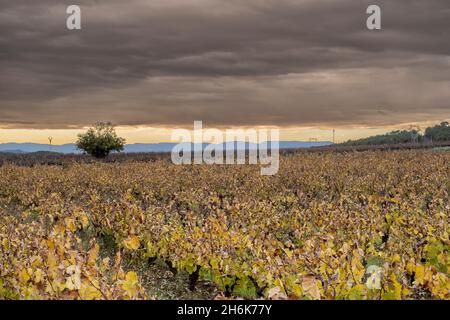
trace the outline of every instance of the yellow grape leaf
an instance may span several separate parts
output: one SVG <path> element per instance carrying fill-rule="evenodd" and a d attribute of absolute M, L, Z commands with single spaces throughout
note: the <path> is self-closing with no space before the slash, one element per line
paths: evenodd
<path fill-rule="evenodd" d="M 280 287 L 283 291 L 284 289 L 284 285 L 282 280 L 278 278 L 274 281 L 274 285 Z"/>
<path fill-rule="evenodd" d="M 122 285 L 122 289 L 127 293 L 128 297 L 132 298 L 137 294 L 139 289 L 138 284 L 138 278 L 136 273 L 132 271 L 128 272 L 125 277 L 125 280 Z"/>
<path fill-rule="evenodd" d="M 348 294 L 348 299 L 351 300 L 361 300 L 363 299 L 364 285 L 360 284 L 357 285 L 351 288 Z"/>
<path fill-rule="evenodd" d="M 75 232 L 77 229 L 75 222 L 75 220 L 71 218 L 66 218 L 65 221 L 66 226 L 71 232 Z"/>
<path fill-rule="evenodd" d="M 37 268 L 37 267 L 41 267 L 43 263 L 42 258 L 39 256 L 33 256 L 31 259 L 31 263 L 32 267 Z"/>
<path fill-rule="evenodd" d="M 424 266 L 420 265 L 416 265 L 414 270 L 415 274 L 415 283 L 418 284 L 422 285 L 424 284 L 424 280 L 425 270 Z"/>
<path fill-rule="evenodd" d="M 408 288 L 404 287 L 403 286 L 402 292 L 401 294 L 406 297 L 407 296 L 410 294 L 410 290 Z"/>
<path fill-rule="evenodd" d="M 286 248 L 283 248 L 283 250 L 289 259 L 292 258 L 293 254 L 294 253 L 290 250 Z"/>
<path fill-rule="evenodd" d="M 89 266 L 95 266 L 98 256 L 100 248 L 98 244 L 96 242 L 95 244 L 91 249 L 89 252 L 88 262 L 87 262 Z"/>
<path fill-rule="evenodd" d="M 218 259 L 212 258 L 210 260 L 210 264 L 213 270 L 218 270 L 219 266 L 219 264 L 217 260 Z"/>
<path fill-rule="evenodd" d="M 19 280 L 23 283 L 25 283 L 29 281 L 31 277 L 30 276 L 31 273 L 27 273 L 29 272 L 24 268 L 24 270 L 23 268 L 19 274 Z"/>
<path fill-rule="evenodd" d="M 35 287 L 31 287 L 33 286 L 29 287 L 28 287 L 23 290 L 23 293 L 25 297 L 25 299 L 36 300 L 42 299 L 41 298 L 40 293 L 38 289 Z"/>
<path fill-rule="evenodd" d="M 140 240 L 137 236 L 133 236 L 128 238 L 123 242 L 125 247 L 126 248 L 130 250 L 137 250 L 140 246 Z"/>
<path fill-rule="evenodd" d="M 349 244 L 348 243 L 344 243 L 340 250 L 344 255 L 348 255 L 347 254 L 351 248 Z"/>
<path fill-rule="evenodd" d="M 34 274 L 34 282 L 37 284 L 41 283 L 43 280 L 43 273 L 41 269 L 37 269 Z"/>
<path fill-rule="evenodd" d="M 357 282 L 360 282 L 363 277 L 365 273 L 365 269 L 361 261 L 361 258 L 359 254 L 354 254 L 351 261 L 351 267 L 352 273 L 354 277 Z"/>
<path fill-rule="evenodd" d="M 187 263 L 185 266 L 186 271 L 190 274 L 193 274 L 197 269 L 197 265 L 195 265 L 195 264 L 191 262 L 192 263 Z"/>
<path fill-rule="evenodd" d="M 87 216 L 87 215 L 84 214 L 80 217 L 81 221 L 82 227 L 85 228 L 89 225 L 89 220 Z"/>
<path fill-rule="evenodd" d="M 50 250 L 54 250 L 55 246 L 55 245 L 54 241 L 49 239 L 48 241 L 47 239 L 47 245 Z"/>
<path fill-rule="evenodd" d="M 303 296 L 304 293 L 302 287 L 298 284 L 293 284 L 292 287 L 292 292 L 295 296 L 299 298 Z"/>
<path fill-rule="evenodd" d="M 7 240 L 6 238 L 2 240 L 2 246 L 3 246 L 5 250 L 9 250 L 9 243 L 8 238 Z"/>
<path fill-rule="evenodd" d="M 382 299 L 385 300 L 401 300 L 402 298 L 402 285 L 398 282 L 393 272 L 389 277 L 389 279 L 391 283 L 387 286 L 385 286 L 385 290 L 382 294 Z"/>
<path fill-rule="evenodd" d="M 394 275 L 392 275 L 391 278 L 393 282 L 394 288 L 394 296 L 396 300 L 401 300 L 402 298 L 402 286 L 396 279 Z"/>
<path fill-rule="evenodd" d="M 412 274 L 414 272 L 415 268 L 415 264 L 411 262 L 408 262 L 405 268 L 408 273 Z"/>
<path fill-rule="evenodd" d="M 154 244 L 150 241 L 147 241 L 147 253 L 149 257 L 154 257 L 157 253 L 157 249 L 155 245 L 152 245 Z"/>
<path fill-rule="evenodd" d="M 100 271 L 103 273 L 107 271 L 110 267 L 110 259 L 111 258 L 107 257 L 103 259 L 101 264 L 100 267 Z"/>
<path fill-rule="evenodd" d="M 81 299 L 86 300 L 97 300 L 102 299 L 102 295 L 100 291 L 96 288 L 90 284 L 83 282 L 81 285 L 80 289 L 78 290 L 79 296 L 80 294 Z"/>

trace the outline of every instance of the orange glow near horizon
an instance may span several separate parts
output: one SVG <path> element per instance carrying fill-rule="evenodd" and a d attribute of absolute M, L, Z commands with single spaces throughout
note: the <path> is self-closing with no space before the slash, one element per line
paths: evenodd
<path fill-rule="evenodd" d="M 84 129 L 0 129 L 0 143 L 9 143 L 13 142 L 20 143 L 40 143 L 45 144 L 49 143 L 48 137 L 53 137 L 52 145 L 60 145 L 70 143 L 74 143 L 77 139 L 77 135 L 85 131 Z M 117 127 L 116 130 L 119 136 L 124 137 L 128 144 L 139 143 L 148 143 L 171 142 L 171 134 L 174 128 L 140 127 Z M 308 141 L 312 140 L 325 141 L 333 141 L 333 128 L 309 127 L 289 127 L 287 128 L 280 128 L 280 140 L 285 141 Z M 342 128 L 336 127 L 335 138 L 335 142 L 343 142 L 352 139 L 357 139 L 380 134 L 399 129 L 408 129 L 412 124 L 404 124 L 402 125 L 376 128 L 358 127 L 346 127 Z M 423 129 L 427 126 L 432 124 L 426 123 L 416 124 Z M 194 128 L 186 126 L 185 129 L 191 130 Z"/>

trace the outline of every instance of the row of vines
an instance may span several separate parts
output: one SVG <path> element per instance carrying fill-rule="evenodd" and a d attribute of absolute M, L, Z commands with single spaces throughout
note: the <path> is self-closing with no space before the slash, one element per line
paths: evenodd
<path fill-rule="evenodd" d="M 124 269 L 123 258 L 129 256 L 151 262 L 157 259 L 166 262 L 172 269 L 189 273 L 193 289 L 197 279 L 211 281 L 228 297 L 287 299 L 450 299 L 449 267 L 450 154 L 421 151 L 377 152 L 335 154 L 330 152 L 286 155 L 282 157 L 278 175 L 271 177 L 261 176 L 257 166 L 174 166 L 165 161 L 147 162 L 76 164 L 52 166 L 19 167 L 11 164 L 0 167 L 0 299 L 151 299 L 141 281 L 139 274 L 131 265 Z M 108 257 L 100 252 L 106 238 L 114 244 L 114 254 Z"/>

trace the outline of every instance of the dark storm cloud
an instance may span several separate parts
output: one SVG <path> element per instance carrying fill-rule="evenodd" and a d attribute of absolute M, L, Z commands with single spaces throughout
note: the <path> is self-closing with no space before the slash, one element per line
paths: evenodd
<path fill-rule="evenodd" d="M 98 120 L 110 120 L 123 125 L 170 125 L 187 124 L 198 118 L 212 125 L 271 124 L 280 125 L 349 124 L 379 125 L 446 118 L 450 115 L 450 2 L 446 0 L 392 0 L 386 1 L 324 0 L 123 0 L 76 1 L 82 8 L 82 31 L 68 31 L 65 27 L 65 8 L 74 1 L 0 1 L 0 124 L 16 127 L 52 128 L 85 125 Z M 365 29 L 366 9 L 370 3 L 382 6 L 383 29 L 380 33 Z"/>

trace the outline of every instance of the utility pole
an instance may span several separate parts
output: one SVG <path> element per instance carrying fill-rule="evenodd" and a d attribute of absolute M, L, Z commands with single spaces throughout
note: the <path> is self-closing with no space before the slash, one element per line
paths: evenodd
<path fill-rule="evenodd" d="M 335 129 L 333 129 L 333 144 L 335 144 Z"/>

